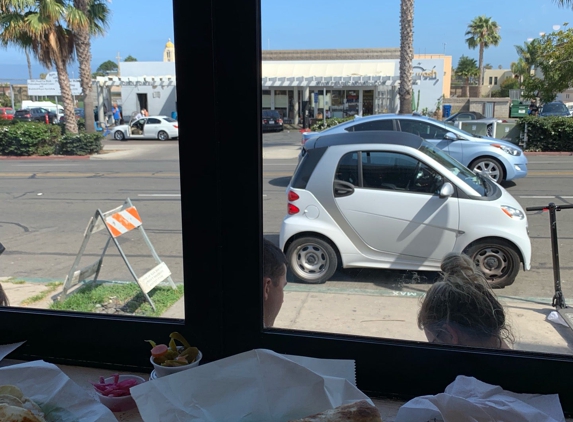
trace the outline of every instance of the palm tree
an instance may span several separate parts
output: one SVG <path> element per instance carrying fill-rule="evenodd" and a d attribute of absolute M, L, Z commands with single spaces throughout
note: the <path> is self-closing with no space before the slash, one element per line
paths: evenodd
<path fill-rule="evenodd" d="M 499 32 L 500 28 L 496 22 L 492 20 L 492 18 L 483 15 L 475 18 L 471 21 L 465 34 L 468 38 L 465 40 L 471 50 L 479 47 L 479 70 L 480 74 L 478 84 L 479 86 L 483 85 L 483 77 L 484 73 L 483 60 L 483 54 L 485 49 L 491 46 L 497 46 L 501 39 Z"/>
<path fill-rule="evenodd" d="M 526 63 L 522 57 L 521 57 L 516 61 L 518 62 L 512 62 L 510 66 L 511 71 L 514 75 L 519 81 L 521 87 L 524 77 L 525 77 L 530 74 L 529 73 L 528 67 Z"/>
<path fill-rule="evenodd" d="M 72 26 L 73 29 L 75 45 L 79 66 L 80 79 L 82 90 L 82 98 L 84 105 L 86 129 L 87 132 L 95 132 L 94 111 L 94 106 L 92 90 L 91 53 L 91 35 L 102 35 L 105 33 L 104 29 L 108 24 L 108 19 L 110 12 L 104 0 L 73 0 L 74 8 L 82 13 L 76 13 Z"/>
<path fill-rule="evenodd" d="M 74 111 L 74 104 L 68 75 L 67 66 L 74 58 L 74 38 L 68 26 L 68 18 L 74 15 L 72 8 L 63 0 L 0 0 L 0 41 L 4 46 L 11 44 L 24 48 L 29 48 L 38 61 L 48 68 L 55 67 L 58 78 L 64 110 L 66 130 L 71 133 L 77 133 L 78 129 Z"/>
<path fill-rule="evenodd" d="M 412 81 L 414 53 L 413 46 L 413 30 L 414 8 L 414 0 L 401 0 L 400 24 L 401 28 L 400 33 L 400 86 L 399 90 L 400 106 L 400 114 L 412 114 Z"/>
<path fill-rule="evenodd" d="M 531 75 L 532 70 L 539 64 L 540 57 L 542 53 L 541 43 L 539 39 L 534 39 L 530 42 L 524 42 L 523 46 L 514 45 L 518 55 L 523 61 L 527 69 L 527 74 Z"/>
<path fill-rule="evenodd" d="M 458 65 L 455 71 L 456 75 L 461 77 L 465 79 L 464 91 L 465 97 L 469 97 L 469 89 L 470 79 L 480 75 L 476 60 L 466 56 L 462 55 L 458 61 Z"/>
<path fill-rule="evenodd" d="M 572 7 L 573 9 L 573 0 L 555 0 L 553 1 L 559 5 L 559 6 L 564 7 Z"/>

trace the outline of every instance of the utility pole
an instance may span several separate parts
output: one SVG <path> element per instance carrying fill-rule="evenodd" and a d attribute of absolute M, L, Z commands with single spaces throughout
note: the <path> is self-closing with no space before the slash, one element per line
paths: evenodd
<path fill-rule="evenodd" d="M 118 52 L 116 57 L 118 66 L 117 76 L 119 77 L 120 75 L 120 65 L 121 57 L 119 52 Z"/>

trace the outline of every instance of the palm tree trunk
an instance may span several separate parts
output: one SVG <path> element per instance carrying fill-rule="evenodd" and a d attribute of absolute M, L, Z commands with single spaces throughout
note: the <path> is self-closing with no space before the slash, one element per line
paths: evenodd
<path fill-rule="evenodd" d="M 414 0 L 401 0 L 400 25 L 401 25 L 400 40 L 400 86 L 399 90 L 400 104 L 399 114 L 412 114 L 412 81 L 414 53 L 413 48 L 413 30 L 414 8 Z"/>
<path fill-rule="evenodd" d="M 26 55 L 28 70 L 29 75 L 29 79 L 33 79 L 32 67 L 31 62 L 30 55 L 27 49 L 24 49 L 25 55 Z"/>
<path fill-rule="evenodd" d="M 64 110 L 66 132 L 77 134 L 78 132 L 78 128 L 74 110 L 74 102 L 69 81 L 69 77 L 66 66 L 62 60 L 60 59 L 54 61 L 58 77 L 58 80 L 60 87 Z"/>
<path fill-rule="evenodd" d="M 469 97 L 469 77 L 467 77 L 465 83 L 464 87 L 465 95 L 462 96 L 466 97 Z"/>
<path fill-rule="evenodd" d="M 75 42 L 77 55 L 79 64 L 80 78 L 83 93 L 82 98 L 84 106 L 85 116 L 86 132 L 91 133 L 95 133 L 94 105 L 92 93 L 91 58 L 91 42 L 88 26 L 87 28 L 75 31 Z M 74 0 L 74 7 L 80 10 L 88 16 L 89 10 L 89 0 Z"/>
<path fill-rule="evenodd" d="M 479 79 L 478 84 L 481 87 L 483 84 L 484 75 L 483 60 L 484 48 L 484 44 L 480 42 L 479 53 L 479 67 L 480 75 Z M 481 91 L 480 89 L 480 93 L 481 95 Z"/>

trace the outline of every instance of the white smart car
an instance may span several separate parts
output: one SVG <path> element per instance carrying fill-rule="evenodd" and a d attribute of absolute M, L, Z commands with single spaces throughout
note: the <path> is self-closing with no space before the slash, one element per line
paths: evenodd
<path fill-rule="evenodd" d="M 527 271 L 531 264 L 531 246 L 526 215 L 520 204 L 501 186 L 483 174 L 476 174 L 437 147 L 416 135 L 395 131 L 364 131 L 315 136 L 303 145 L 304 153 L 287 189 L 288 212 L 282 223 L 279 242 L 288 259 L 289 269 L 297 280 L 308 283 L 322 283 L 330 279 L 337 268 L 378 268 L 402 270 L 439 271 L 442 258 L 449 252 L 465 252 L 486 276 L 492 287 L 504 287 L 513 283 L 521 266 Z"/>
<path fill-rule="evenodd" d="M 172 118 L 165 116 L 149 116 L 132 121 L 128 124 L 120 125 L 113 128 L 112 131 L 114 139 L 121 141 L 129 139 L 158 139 L 163 141 L 165 140 L 178 138 L 178 121 Z"/>

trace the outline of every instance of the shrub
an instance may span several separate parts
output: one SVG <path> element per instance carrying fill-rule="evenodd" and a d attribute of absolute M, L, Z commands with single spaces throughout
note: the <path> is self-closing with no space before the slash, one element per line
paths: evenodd
<path fill-rule="evenodd" d="M 336 118 L 338 117 L 326 119 L 326 121 L 319 121 L 312 125 L 310 129 L 313 131 L 320 131 L 326 129 L 330 127 L 335 126 L 346 121 L 354 119 L 354 116 L 350 117 L 342 118 Z"/>
<path fill-rule="evenodd" d="M 526 151 L 564 151 L 573 152 L 573 142 L 570 141 L 573 137 L 573 118 L 567 117 L 542 117 L 529 116 L 519 119 L 518 124 L 523 134 L 527 124 L 527 138 Z"/>
<path fill-rule="evenodd" d="M 43 123 L 28 122 L 24 123 L 18 123 L 0 127 L 0 155 L 22 156 L 41 155 L 50 155 L 54 153 L 60 134 L 60 128 L 56 125 L 47 125 Z"/>
<path fill-rule="evenodd" d="M 76 134 L 66 134 L 62 136 L 58 146 L 57 153 L 63 155 L 86 155 L 98 153 L 102 150 L 102 143 L 103 135 L 99 133 L 90 134 L 83 132 Z"/>

